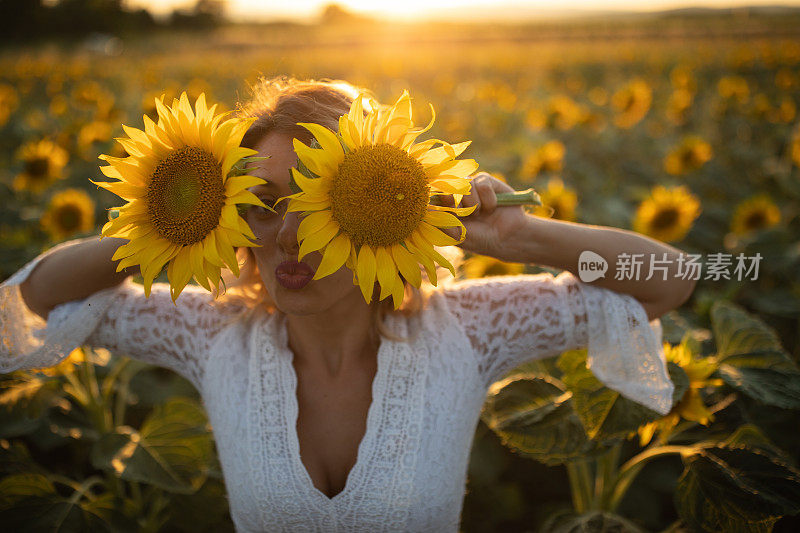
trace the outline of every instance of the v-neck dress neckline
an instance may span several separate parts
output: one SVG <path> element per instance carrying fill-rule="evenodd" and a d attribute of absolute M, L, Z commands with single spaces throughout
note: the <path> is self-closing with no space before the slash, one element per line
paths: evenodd
<path fill-rule="evenodd" d="M 364 525 L 364 530 L 381 531 L 388 511 L 395 522 L 404 523 L 415 504 L 415 486 L 416 467 L 422 449 L 428 370 L 430 357 L 429 346 L 418 340 L 406 342 L 382 338 L 377 357 L 377 367 L 372 386 L 372 400 L 368 410 L 365 431 L 358 448 L 356 461 L 349 473 L 342 491 L 330 498 L 316 487 L 301 459 L 297 428 L 298 408 L 296 372 L 292 364 L 293 355 L 289 347 L 284 314 L 277 311 L 258 318 L 250 334 L 247 388 L 244 392 L 248 406 L 245 434 L 252 453 L 248 458 L 248 481 L 255 490 L 253 494 L 261 523 L 272 523 L 271 509 L 280 508 L 285 531 L 303 530 L 312 516 L 324 521 L 326 531 L 339 531 L 341 525 L 356 521 Z M 407 337 L 409 326 L 404 316 L 390 315 L 386 318 L 387 329 L 400 337 Z"/>
<path fill-rule="evenodd" d="M 274 341 L 282 363 L 282 371 L 287 373 L 286 401 L 288 406 L 287 418 L 292 423 L 288 429 L 290 453 L 295 473 L 305 483 L 315 499 L 321 500 L 326 505 L 346 498 L 349 494 L 357 489 L 363 477 L 362 472 L 364 468 L 366 450 L 370 448 L 384 411 L 381 407 L 382 403 L 382 393 L 385 389 L 388 363 L 387 358 L 390 340 L 382 337 L 377 354 L 377 368 L 371 384 L 371 401 L 367 414 L 365 431 L 358 445 L 356 461 L 348 473 L 344 488 L 332 497 L 329 497 L 316 487 L 301 457 L 297 424 L 299 413 L 299 407 L 297 395 L 298 379 L 293 363 L 294 354 L 289 347 L 285 319 L 285 315 L 278 316 L 277 332 L 279 336 Z"/>

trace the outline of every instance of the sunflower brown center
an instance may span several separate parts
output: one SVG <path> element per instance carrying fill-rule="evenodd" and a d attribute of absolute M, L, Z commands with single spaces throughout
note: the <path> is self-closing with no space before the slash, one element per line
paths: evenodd
<path fill-rule="evenodd" d="M 75 231 L 80 227 L 83 216 L 81 209 L 77 206 L 73 205 L 64 205 L 56 213 L 55 217 L 56 225 L 63 231 Z"/>
<path fill-rule="evenodd" d="M 49 162 L 47 158 L 41 157 L 37 157 L 29 160 L 25 162 L 24 168 L 27 175 L 34 177 L 41 177 L 46 175 L 48 171 L 49 166 Z"/>
<path fill-rule="evenodd" d="M 660 210 L 652 219 L 651 226 L 655 229 L 667 229 L 673 227 L 677 222 L 679 217 L 679 213 L 677 209 L 671 207 Z"/>
<path fill-rule="evenodd" d="M 148 214 L 152 223 L 161 235 L 175 244 L 188 245 L 201 241 L 218 225 L 225 198 L 221 167 L 212 154 L 195 147 L 185 147 L 171 153 L 161 160 L 155 168 L 147 192 Z"/>
<path fill-rule="evenodd" d="M 767 225 L 767 220 L 764 212 L 760 211 L 755 211 L 746 218 L 745 225 L 748 229 L 753 230 L 760 229 Z"/>
<path fill-rule="evenodd" d="M 337 175 L 334 179 L 331 191 L 331 208 L 333 217 L 356 245 L 367 244 L 374 246 L 386 246 L 398 243 L 409 237 L 423 219 L 427 210 L 430 192 L 424 168 L 421 163 L 399 148 L 388 144 L 380 144 L 372 146 L 363 146 L 347 153 L 339 166 Z"/>

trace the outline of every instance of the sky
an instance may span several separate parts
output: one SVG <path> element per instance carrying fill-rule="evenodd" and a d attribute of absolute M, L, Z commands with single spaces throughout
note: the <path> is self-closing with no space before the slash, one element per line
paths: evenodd
<path fill-rule="evenodd" d="M 560 0 L 556 2 L 549 0 L 403 0 L 386 1 L 366 0 L 341 0 L 334 2 L 352 11 L 378 17 L 408 20 L 453 18 L 459 20 L 467 18 L 470 10 L 479 11 L 482 17 L 495 11 L 492 6 L 503 5 L 497 16 L 501 19 L 513 18 L 512 13 L 516 10 L 527 17 L 534 17 L 536 12 L 551 13 L 555 11 L 590 10 L 611 10 L 644 12 L 687 7 L 726 7 L 768 5 L 800 6 L 800 1 L 752 0 L 659 0 L 648 2 L 640 0 Z M 329 0 L 227 0 L 228 14 L 234 20 L 253 20 L 286 19 L 309 20 L 317 17 Z M 174 9 L 194 5 L 194 0 L 127 0 L 127 4 L 133 7 L 145 7 L 155 14 L 165 14 Z"/>

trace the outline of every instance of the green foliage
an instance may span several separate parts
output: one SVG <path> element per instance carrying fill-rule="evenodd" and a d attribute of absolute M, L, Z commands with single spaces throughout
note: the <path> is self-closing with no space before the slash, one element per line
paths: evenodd
<path fill-rule="evenodd" d="M 99 480 L 90 478 L 83 485 L 69 484 L 73 491 L 67 498 L 58 493 L 55 486 L 46 476 L 39 474 L 17 474 L 6 477 L 0 483 L 0 520 L 4 528 L 13 531 L 105 531 L 109 532 L 118 531 L 117 525 L 124 522 L 124 517 L 114 506 L 113 495 L 108 493 L 94 497 L 88 490 Z"/>
<path fill-rule="evenodd" d="M 718 447 L 703 448 L 684 456 L 685 469 L 678 482 L 678 489 L 675 494 L 675 504 L 682 518 L 693 529 L 710 532 L 723 531 L 771 531 L 773 525 L 782 515 L 800 513 L 800 471 L 761 451 L 744 447 Z"/>
<path fill-rule="evenodd" d="M 543 533 L 617 533 L 623 532 L 628 533 L 644 533 L 643 529 L 623 517 L 607 512 L 594 511 L 579 515 L 569 511 L 552 514 L 539 530 Z"/>
<path fill-rule="evenodd" d="M 86 360 L 65 361 L 45 372 L 17 371 L 0 381 L 0 517 L 4 529 L 19 531 L 159 531 L 233 531 L 211 431 L 204 410 L 195 398 L 175 395 L 191 385 L 170 372 L 171 378 L 157 377 L 156 368 L 141 362 L 104 355 L 85 349 Z M 59 457 L 71 456 L 78 461 L 59 461 Z M 39 456 L 38 449 L 50 450 L 46 456 Z M 139 403 L 145 407 L 142 418 Z"/>
<path fill-rule="evenodd" d="M 491 396 L 482 417 L 527 456 L 568 470 L 575 504 L 616 510 L 645 465 L 666 480 L 678 477 L 655 459 L 699 440 L 709 445 L 735 435 L 771 457 L 782 455 L 772 441 L 797 454 L 797 395 L 795 361 L 800 353 L 797 319 L 800 315 L 800 176 L 791 146 L 798 133 L 798 18 L 791 13 L 764 17 L 750 9 L 747 16 L 635 20 L 615 24 L 613 38 L 603 39 L 595 22 L 514 26 L 410 25 L 399 28 L 382 24 L 326 26 L 283 24 L 204 33 L 203 40 L 167 33 L 138 41 L 97 38 L 83 47 L 8 48 L 0 60 L 0 90 L 11 87 L 13 98 L 0 102 L 0 280 L 54 244 L 38 224 L 52 194 L 69 186 L 87 191 L 97 201 L 95 235 L 119 198 L 86 182 L 99 177 L 98 154 L 122 155 L 112 138 L 123 136 L 122 123 L 139 128 L 155 95 L 166 93 L 168 100 L 184 89 L 232 107 L 256 73 L 350 80 L 389 102 L 405 88 L 412 93 L 417 123 L 429 118 L 422 102 L 433 102 L 437 118 L 429 136 L 452 142 L 472 140 L 466 156 L 478 159 L 482 170 L 502 173 L 514 188 L 544 190 L 547 180 L 557 177 L 578 194 L 576 220 L 629 229 L 638 205 L 656 185 L 686 185 L 700 200 L 703 212 L 677 247 L 693 253 L 763 254 L 758 280 L 700 280 L 692 300 L 670 316 L 670 343 L 690 334 L 692 354 L 725 357 L 714 376 L 725 383 L 695 390 L 718 418 L 708 427 L 677 416 L 676 424 L 657 431 L 650 446 L 641 453 L 625 431 L 650 418 L 645 409 L 601 386 L 575 358 L 569 372 L 550 361 L 534 361 L 519 375 L 526 381 L 505 392 L 510 397 L 498 416 Z M 199 466 L 197 477 L 174 465 L 159 471 L 174 485 L 198 487 L 194 493 L 173 492 L 144 481 L 133 481 L 91 464 L 93 448 L 116 455 L 170 397 L 195 395 L 191 385 L 165 371 L 114 357 L 68 376 L 18 372 L 0 379 L 0 477 L 34 473 L 49 478 L 63 498 L 77 490 L 65 480 L 82 482 L 102 473 L 102 480 L 76 501 L 112 494 L 134 531 L 232 531 L 217 463 Z M 498 445 L 493 436 L 477 435 L 470 478 L 492 465 L 492 497 L 472 507 L 493 514 L 492 526 L 501 531 L 531 529 L 532 518 L 557 507 L 560 502 L 532 500 L 522 488 L 537 484 L 514 454 L 486 458 L 487 443 Z M 25 164 L 15 155 L 22 144 L 42 138 L 51 139 L 70 153 L 62 178 L 42 193 L 14 190 L 12 183 Z M 730 224 L 736 205 L 756 193 L 768 193 L 783 215 L 779 225 L 744 236 L 731 234 Z M 713 146 L 713 159 L 683 177 L 666 174 L 662 160 L 685 134 L 699 134 Z M 652 104 L 641 121 L 630 127 L 614 126 L 613 94 L 636 76 L 653 90 Z M 566 149 L 561 168 L 544 169 L 535 176 L 526 171 L 526 160 L 548 141 L 560 141 Z M 729 98 L 720 94 L 720 83 L 733 77 L 744 80 L 746 95 Z M 692 100 L 678 122 L 671 113 L 670 102 L 679 89 Z M 32 36 L 12 12 L 5 37 L 14 41 Z M 108 136 L 82 141 L 82 131 L 95 123 L 109 127 Z M 669 365 L 677 399 L 686 384 L 686 374 Z M 660 38 L 667 24 L 671 33 L 694 32 L 691 40 Z M 641 509 L 627 509 L 650 524 L 664 525 Z M 143 477 L 153 472 L 138 462 L 127 470 Z M 699 39 L 709 29 L 736 39 Z M 752 32 L 762 36 L 758 43 L 739 38 Z M 36 27 L 70 26 L 52 19 Z M 465 533 L 488 530 L 466 522 Z M 759 319 L 727 299 L 761 314 Z M 771 441 L 760 439 L 755 423 Z M 192 463 L 198 455 L 174 460 Z"/>
<path fill-rule="evenodd" d="M 724 424 L 693 433 L 688 431 L 697 425 L 698 406 L 685 403 L 698 386 L 708 390 L 707 399 L 732 390 L 735 396 L 724 399 L 708 412 L 726 408 L 739 392 L 770 406 L 800 409 L 800 373 L 781 345 L 775 332 L 756 317 L 728 301 L 713 304 L 710 315 L 716 350 L 714 357 L 700 356 L 702 331 L 685 331 L 676 359 L 667 363 L 675 388 L 672 411 L 664 417 L 604 386 L 586 366 L 586 349 L 563 352 L 556 361 L 560 376 L 516 372 L 491 387 L 483 418 L 504 444 L 517 453 L 548 464 L 565 464 L 571 482 L 574 511 L 555 513 L 543 527 L 543 531 L 638 531 L 638 527 L 614 515 L 636 476 L 650 460 L 666 455 L 680 455 L 685 467 L 677 482 L 673 503 L 684 525 L 696 531 L 769 531 L 782 516 L 800 513 L 800 472 L 788 454 L 773 444 L 755 424 L 740 424 L 724 439 L 718 435 Z M 620 465 L 618 461 L 622 443 L 654 424 L 660 433 L 647 447 Z M 704 396 L 694 396 L 694 401 L 703 401 Z"/>
<path fill-rule="evenodd" d="M 728 302 L 716 302 L 711 311 L 711 320 L 718 346 L 718 352 L 722 362 L 718 370 L 719 375 L 732 387 L 762 403 L 788 409 L 800 409 L 800 370 L 794 362 L 783 349 L 774 331 L 756 317 L 748 314 L 740 307 Z"/>
<path fill-rule="evenodd" d="M 208 468 L 213 459 L 211 435 L 205 425 L 206 418 L 203 409 L 194 401 L 183 398 L 172 398 L 164 405 L 155 408 L 143 423 L 140 432 L 128 426 L 116 427 L 115 432 L 104 435 L 94 444 L 91 455 L 92 464 L 97 468 L 111 471 L 123 479 L 146 483 L 174 493 L 193 493 L 205 483 Z"/>
<path fill-rule="evenodd" d="M 562 379 L 572 394 L 572 402 L 589 438 L 602 442 L 611 441 L 628 436 L 642 425 L 661 417 L 657 412 L 624 397 L 617 392 L 604 386 L 587 367 L 587 350 L 583 349 L 563 352 L 558 359 L 558 366 L 563 373 Z M 673 395 L 673 406 L 680 400 L 688 386 L 688 379 L 679 365 L 669 364 L 668 369 L 675 388 Z"/>
<path fill-rule="evenodd" d="M 548 464 L 559 464 L 569 459 L 583 456 L 594 447 L 587 438 L 579 419 L 570 405 L 570 395 L 560 383 L 550 377 L 530 375 L 512 378 L 495 384 L 484 407 L 483 421 L 500 436 L 504 444 L 524 455 Z"/>

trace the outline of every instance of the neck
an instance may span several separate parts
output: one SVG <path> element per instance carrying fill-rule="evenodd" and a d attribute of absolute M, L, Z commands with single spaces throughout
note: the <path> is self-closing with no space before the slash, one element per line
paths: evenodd
<path fill-rule="evenodd" d="M 363 300 L 359 291 L 354 291 L 355 298 L 345 298 L 325 311 L 313 314 L 287 315 L 286 319 L 289 347 L 294 354 L 294 366 L 322 371 L 334 378 L 343 372 L 362 364 L 367 360 L 375 357 L 380 341 L 374 318 L 376 302 L 368 306 Z"/>

